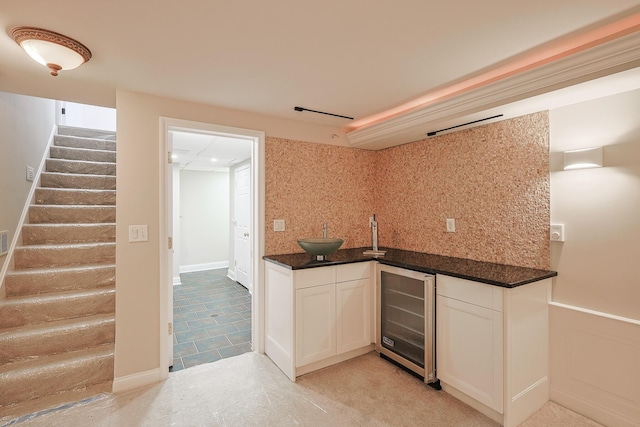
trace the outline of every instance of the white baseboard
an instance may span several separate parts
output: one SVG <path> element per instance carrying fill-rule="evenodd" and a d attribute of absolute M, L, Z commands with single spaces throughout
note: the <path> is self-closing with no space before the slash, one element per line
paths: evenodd
<path fill-rule="evenodd" d="M 163 380 L 160 369 L 156 367 L 156 369 L 151 370 L 129 375 L 123 377 L 115 378 L 113 382 L 113 393 L 121 393 L 143 387 L 152 385 L 160 382 Z"/>
<path fill-rule="evenodd" d="M 639 425 L 637 420 L 633 420 L 623 416 L 623 415 L 612 411 L 600 405 L 594 405 L 594 403 L 583 399 L 572 392 L 569 392 L 558 387 L 551 386 L 550 391 L 550 400 L 560 405 L 585 416 L 607 426 L 630 427 L 636 427 Z"/>
<path fill-rule="evenodd" d="M 180 273 L 185 273 L 201 271 L 216 269 L 227 268 L 229 267 L 229 261 L 220 261 L 218 262 L 206 263 L 200 264 L 196 264 L 180 266 Z"/>
<path fill-rule="evenodd" d="M 640 370 L 637 365 L 640 358 L 640 321 L 560 303 L 550 302 L 550 375 L 551 379 L 550 398 L 559 404 L 605 425 L 618 426 L 640 426 Z"/>
<path fill-rule="evenodd" d="M 181 285 L 181 279 L 179 275 L 174 277 L 173 278 L 173 284 L 174 286 L 179 285 Z"/>

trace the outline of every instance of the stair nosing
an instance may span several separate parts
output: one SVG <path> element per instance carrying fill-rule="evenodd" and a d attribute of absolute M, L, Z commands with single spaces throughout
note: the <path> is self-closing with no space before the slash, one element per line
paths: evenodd
<path fill-rule="evenodd" d="M 90 296 L 108 293 L 115 293 L 115 285 L 109 285 L 90 289 L 71 290 L 33 295 L 24 295 L 6 298 L 2 303 L 4 305 L 15 305 L 23 302 L 27 300 L 54 300 L 61 297 L 76 295 L 80 297 L 90 297 Z M 41 322 L 36 324 L 49 323 L 47 322 Z"/>
<path fill-rule="evenodd" d="M 39 274 L 58 271 L 59 272 L 80 271 L 101 268 L 107 269 L 108 268 L 114 268 L 117 266 L 114 263 L 102 264 L 91 263 L 93 264 L 72 265 L 68 266 L 52 267 L 38 267 L 22 269 L 10 270 L 7 271 L 7 276 L 12 275 L 16 276 L 20 275 Z"/>
<path fill-rule="evenodd" d="M 60 145 L 54 145 L 56 144 L 52 145 L 52 148 L 57 148 L 73 150 L 79 150 L 95 152 L 109 153 L 113 153 L 116 151 L 112 150 L 107 150 L 92 148 L 75 147 Z M 100 141 L 110 141 L 108 140 L 97 140 Z"/>
<path fill-rule="evenodd" d="M 85 164 L 102 165 L 108 165 L 106 166 L 116 165 L 116 162 L 102 162 L 98 161 L 82 160 L 72 159 L 56 158 L 52 158 L 50 157 L 45 160 L 47 160 L 64 162 L 81 163 Z M 67 172 L 62 172 L 65 173 Z"/>
<path fill-rule="evenodd" d="M 100 242 L 78 243 L 54 243 L 42 244 L 26 245 L 22 245 L 16 246 L 16 250 L 21 249 L 39 250 L 40 249 L 51 249 L 52 247 L 63 248 L 84 248 L 104 246 L 115 246 L 117 242 Z"/>

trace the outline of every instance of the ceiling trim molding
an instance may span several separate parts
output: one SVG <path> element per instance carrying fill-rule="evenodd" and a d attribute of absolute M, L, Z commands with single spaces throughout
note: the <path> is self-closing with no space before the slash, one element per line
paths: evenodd
<path fill-rule="evenodd" d="M 387 143 L 391 146 L 415 141 L 416 127 L 423 127 L 425 136 L 429 122 L 436 120 L 453 118 L 518 101 L 611 74 L 640 66 L 640 32 L 636 32 L 558 60 L 484 85 L 415 110 L 366 127 L 355 130 L 346 134 L 347 139 L 352 147 L 363 147 L 371 143 L 382 144 Z M 403 134 L 412 139 L 402 141 Z"/>

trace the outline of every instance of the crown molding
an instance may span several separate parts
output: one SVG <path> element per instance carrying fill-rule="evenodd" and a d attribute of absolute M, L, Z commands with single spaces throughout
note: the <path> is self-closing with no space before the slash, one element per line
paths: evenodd
<path fill-rule="evenodd" d="M 439 120 L 460 117 L 553 91 L 640 66 L 640 32 L 636 32 L 535 68 L 501 79 L 434 103 L 402 115 L 347 133 L 346 137 L 352 147 L 366 148 L 372 144 L 377 148 L 389 147 L 425 138 L 429 123 Z"/>

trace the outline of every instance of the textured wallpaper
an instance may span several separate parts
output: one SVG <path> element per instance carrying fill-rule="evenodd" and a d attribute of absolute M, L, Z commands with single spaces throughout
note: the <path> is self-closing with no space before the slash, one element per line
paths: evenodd
<path fill-rule="evenodd" d="M 297 243 L 297 238 L 322 237 L 322 222 L 328 222 L 329 236 L 345 239 L 342 249 L 370 245 L 368 219 L 373 213 L 375 188 L 373 163 L 377 153 L 372 151 L 267 137 L 265 150 L 266 176 L 266 254 L 279 254 L 303 251 Z M 273 219 L 285 219 L 286 232 L 273 232 Z"/>
<path fill-rule="evenodd" d="M 499 263 L 547 269 L 550 265 L 548 229 L 550 220 L 549 193 L 548 114 L 544 112 L 520 117 L 387 149 L 378 153 L 376 171 L 377 179 L 383 183 L 376 193 L 376 207 L 379 220 L 379 239 L 381 245 L 391 247 Z M 456 233 L 446 233 L 446 218 L 455 218 Z"/>
<path fill-rule="evenodd" d="M 344 247 L 370 246 L 371 242 L 367 219 L 374 211 L 379 217 L 379 245 L 397 248 L 506 264 L 549 269 L 549 137 L 547 111 L 436 137 L 380 151 L 371 151 L 271 138 L 266 140 L 266 254 L 302 252 L 296 242 L 296 238 L 320 236 L 322 222 L 329 222 L 329 236 L 345 238 Z M 272 219 L 286 219 L 287 232 L 272 232 Z M 456 233 L 446 233 L 445 218 L 455 218 Z"/>

